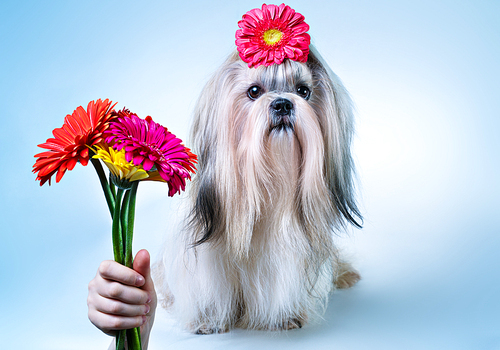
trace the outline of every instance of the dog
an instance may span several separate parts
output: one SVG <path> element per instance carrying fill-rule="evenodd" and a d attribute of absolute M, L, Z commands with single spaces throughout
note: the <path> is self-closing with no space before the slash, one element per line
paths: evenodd
<path fill-rule="evenodd" d="M 198 171 L 190 188 L 190 211 L 179 239 L 167 247 L 158 266 L 160 272 L 157 277 L 165 306 L 171 308 L 181 321 L 190 331 L 200 334 L 223 333 L 234 327 L 270 330 L 286 330 L 298 328 L 321 315 L 327 304 L 329 294 L 336 288 L 349 288 L 360 279 L 358 272 L 340 257 L 334 241 L 337 232 L 349 224 L 360 227 L 362 218 L 355 201 L 354 166 L 350 148 L 354 128 L 352 102 L 340 80 L 327 66 L 314 47 L 310 46 L 307 60 L 299 61 L 285 58 L 282 63 L 249 67 L 237 50 L 230 55 L 203 89 L 195 110 L 191 136 L 194 151 L 199 157 Z"/>

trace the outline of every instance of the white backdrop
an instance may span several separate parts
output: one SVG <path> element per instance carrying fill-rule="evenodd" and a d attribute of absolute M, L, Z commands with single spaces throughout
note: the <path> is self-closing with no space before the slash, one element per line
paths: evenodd
<path fill-rule="evenodd" d="M 195 336 L 185 332 L 161 310 L 158 314 L 150 349 L 304 349 L 500 349 L 499 257 L 500 239 L 499 122 L 500 2 L 491 1 L 294 1 L 287 3 L 305 16 L 315 45 L 343 81 L 357 104 L 357 134 L 354 147 L 360 182 L 360 204 L 366 220 L 363 230 L 351 230 L 340 240 L 364 278 L 355 288 L 333 295 L 323 323 L 285 333 L 273 333 L 236 330 L 224 335 Z M 57 184 L 40 188 L 31 171 L 38 144 L 44 142 L 76 107 L 96 98 L 109 98 L 143 116 L 149 115 L 187 141 L 190 117 L 196 98 L 207 78 L 234 48 L 234 32 L 243 13 L 262 4 L 256 1 L 47 1 L 3 1 L 0 5 L 0 51 L 1 173 L 4 179 L 0 183 L 1 254 L 0 325 L 3 349 L 105 349 L 110 340 L 87 320 L 86 301 L 87 287 L 101 260 L 112 258 L 110 221 L 94 170 L 78 166 Z M 180 199 L 167 199 L 167 190 L 158 184 L 144 184 L 139 191 L 134 249 L 147 248 L 155 258 L 166 232 L 174 233 Z"/>

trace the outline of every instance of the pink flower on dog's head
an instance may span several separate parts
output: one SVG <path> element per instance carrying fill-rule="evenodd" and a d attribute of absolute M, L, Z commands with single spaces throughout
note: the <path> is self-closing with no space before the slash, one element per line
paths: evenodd
<path fill-rule="evenodd" d="M 257 8 L 247 12 L 238 23 L 239 29 L 236 33 L 236 43 L 239 54 L 242 60 L 247 63 L 249 67 L 257 67 L 261 65 L 268 66 L 275 64 L 281 64 L 285 58 L 301 62 L 306 62 L 309 53 L 310 37 L 306 32 L 309 30 L 309 25 L 304 22 L 304 16 L 294 10 L 285 4 L 279 6 L 262 4 L 262 9 Z"/>

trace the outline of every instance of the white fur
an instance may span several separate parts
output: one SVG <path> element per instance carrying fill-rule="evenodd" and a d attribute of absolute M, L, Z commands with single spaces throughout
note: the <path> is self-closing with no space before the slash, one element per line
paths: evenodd
<path fill-rule="evenodd" d="M 313 47 L 307 63 L 285 60 L 283 64 L 249 69 L 234 52 L 205 86 L 196 108 L 192 134 L 195 153 L 199 156 L 198 172 L 191 187 L 192 209 L 181 236 L 175 243 L 170 242 L 160 263 L 160 292 L 184 325 L 193 331 L 201 333 L 225 331 L 235 326 L 262 329 L 294 329 L 323 311 L 338 276 L 346 272 L 354 273 L 349 266 L 340 261 L 333 241 L 334 231 L 349 222 L 359 226 L 353 217 L 361 217 L 355 203 L 352 177 L 354 172 L 350 149 L 353 126 L 351 101 L 340 81 L 321 60 Z M 272 112 L 269 105 L 278 98 L 286 98 L 294 105 L 293 128 L 271 129 Z M 264 93 L 254 101 L 248 97 L 247 91 L 253 85 L 262 86 Z M 297 86 L 308 86 L 312 92 L 308 101 L 297 94 Z"/>

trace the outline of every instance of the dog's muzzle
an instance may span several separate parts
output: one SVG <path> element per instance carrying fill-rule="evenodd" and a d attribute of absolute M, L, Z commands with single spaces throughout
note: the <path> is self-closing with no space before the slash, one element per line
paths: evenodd
<path fill-rule="evenodd" d="M 294 108 L 293 104 L 290 100 L 283 98 L 279 98 L 270 103 L 271 126 L 271 130 L 276 129 L 281 130 L 285 130 L 289 128 L 293 130 L 294 118 Z"/>

